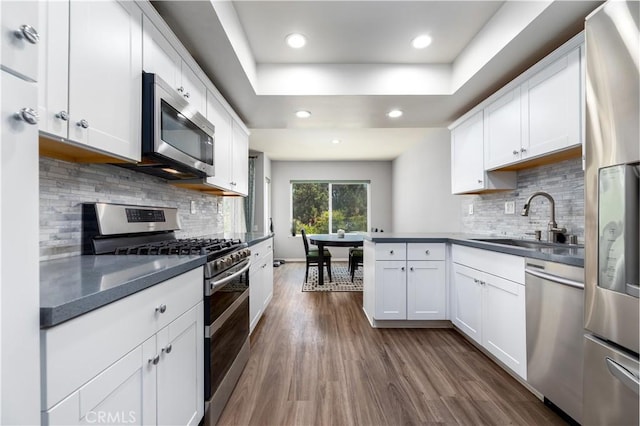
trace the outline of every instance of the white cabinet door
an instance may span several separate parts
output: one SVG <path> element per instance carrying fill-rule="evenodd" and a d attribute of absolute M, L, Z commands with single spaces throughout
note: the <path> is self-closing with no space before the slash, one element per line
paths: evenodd
<path fill-rule="evenodd" d="M 452 191 L 454 194 L 483 189 L 485 184 L 484 182 L 483 143 L 484 133 L 483 112 L 480 111 L 452 130 L 451 140 L 452 170 Z"/>
<path fill-rule="evenodd" d="M 207 178 L 207 183 L 222 188 L 231 189 L 230 184 L 232 180 L 231 174 L 232 160 L 233 128 L 232 117 L 223 105 L 211 91 L 207 91 L 207 118 L 215 127 L 214 155 L 215 171 L 215 176 Z"/>
<path fill-rule="evenodd" d="M 143 17 L 143 70 L 148 73 L 154 73 L 158 75 L 173 88 L 176 89 L 181 85 L 181 66 L 182 60 L 178 53 L 147 17 Z"/>
<path fill-rule="evenodd" d="M 149 348 L 153 354 L 156 342 L 155 336 L 134 349 L 78 390 L 42 414 L 42 424 L 49 425 L 111 424 L 129 424 L 134 425 L 155 424 L 155 374 L 152 358 L 149 354 Z"/>
<path fill-rule="evenodd" d="M 522 138 L 522 118 L 521 107 L 520 88 L 516 88 L 503 96 L 484 109 L 484 132 L 485 166 L 487 170 L 517 161 L 521 158 Z"/>
<path fill-rule="evenodd" d="M 527 81 L 522 87 L 524 120 L 523 157 L 535 157 L 565 148 L 581 144 L 581 86 L 580 63 L 580 47 L 566 56 L 551 64 Z"/>
<path fill-rule="evenodd" d="M 452 296 L 453 310 L 453 323 L 472 339 L 481 344 L 482 340 L 482 288 L 479 277 L 479 272 L 470 268 L 454 263 L 453 268 L 454 290 Z"/>
<path fill-rule="evenodd" d="M 265 258 L 264 263 L 265 265 L 263 273 L 263 286 L 264 284 L 263 292 L 264 290 L 263 299 L 263 306 L 262 311 L 264 313 L 268 305 L 273 297 L 274 276 L 273 269 L 273 253 L 274 252 L 270 251 Z"/>
<path fill-rule="evenodd" d="M 165 425 L 197 425 L 204 414 L 203 348 L 204 340 L 203 310 L 202 303 L 201 302 L 158 332 L 158 343 L 157 352 L 160 357 L 157 367 L 157 423 Z"/>
<path fill-rule="evenodd" d="M 2 0 L 0 4 L 1 30 L 0 48 L 2 69 L 10 71 L 30 81 L 37 81 L 38 75 L 38 51 L 42 42 L 38 19 L 38 1 Z"/>
<path fill-rule="evenodd" d="M 69 2 L 63 1 L 44 1 L 39 3 L 41 45 L 39 50 L 38 89 L 38 97 L 39 127 L 40 131 L 62 138 L 68 138 L 68 86 L 69 66 L 68 62 L 69 54 Z"/>
<path fill-rule="evenodd" d="M 16 118 L 16 113 L 25 108 L 36 110 L 37 104 L 37 85 L 21 79 L 5 71 L 0 71 L 1 102 L 0 187 L 0 321 L 2 328 L 0 335 L 0 374 L 4 391 L 0 393 L 2 409 L 0 420 L 1 424 L 22 423 L 37 423 L 40 404 L 40 394 L 34 395 L 40 387 L 39 338 L 39 308 L 38 207 L 39 203 L 38 182 L 38 126 Z"/>
<path fill-rule="evenodd" d="M 376 261 L 375 266 L 376 270 L 375 291 L 376 296 L 375 319 L 380 320 L 407 319 L 407 314 L 406 261 Z"/>
<path fill-rule="evenodd" d="M 507 366 L 526 380 L 526 338 L 525 315 L 525 286 L 488 274 L 483 275 L 483 296 L 482 345 Z"/>
<path fill-rule="evenodd" d="M 139 161 L 141 155 L 140 126 L 142 53 L 142 14 L 134 3 L 120 3 L 113 1 L 91 2 L 81 2 L 71 1 L 70 5 L 69 102 L 69 139 L 129 160 Z"/>
<path fill-rule="evenodd" d="M 181 71 L 182 79 L 181 83 L 182 93 L 186 100 L 200 112 L 204 116 L 206 113 L 207 104 L 206 97 L 206 88 L 204 84 L 197 76 L 193 70 L 183 61 L 182 62 Z"/>
<path fill-rule="evenodd" d="M 249 284 L 249 291 L 250 327 L 251 332 L 252 332 L 262 315 L 263 303 L 263 282 L 262 284 L 263 277 L 261 265 L 253 263 L 250 269 Z"/>
<path fill-rule="evenodd" d="M 407 283 L 407 319 L 412 320 L 439 320 L 446 319 L 446 286 L 445 261 L 410 261 L 406 263 L 408 268 Z"/>
<path fill-rule="evenodd" d="M 238 123 L 234 121 L 233 124 L 233 141 L 232 184 L 232 190 L 237 193 L 243 195 L 248 195 L 248 159 L 249 137 Z"/>

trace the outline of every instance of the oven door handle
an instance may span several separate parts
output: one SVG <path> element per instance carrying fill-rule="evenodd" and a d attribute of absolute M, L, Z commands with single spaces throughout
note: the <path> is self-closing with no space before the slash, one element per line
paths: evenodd
<path fill-rule="evenodd" d="M 231 281 L 235 279 L 249 270 L 251 264 L 250 260 L 247 260 L 247 264 L 243 268 L 224 278 L 217 281 L 212 280 L 208 281 L 207 285 L 208 295 L 212 294 L 214 292 L 219 288 Z"/>

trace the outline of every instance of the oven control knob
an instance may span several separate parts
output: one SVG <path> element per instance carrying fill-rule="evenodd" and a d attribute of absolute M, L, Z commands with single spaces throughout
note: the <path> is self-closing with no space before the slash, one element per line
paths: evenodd
<path fill-rule="evenodd" d="M 222 267 L 222 262 L 220 260 L 216 260 L 214 263 L 214 269 L 216 270 L 220 270 Z"/>
<path fill-rule="evenodd" d="M 250 257 L 251 251 L 248 249 L 244 249 L 243 251 L 244 257 Z"/>
<path fill-rule="evenodd" d="M 225 257 L 225 265 L 227 266 L 231 266 L 233 262 L 232 258 L 231 257 L 227 257 L 226 259 Z"/>

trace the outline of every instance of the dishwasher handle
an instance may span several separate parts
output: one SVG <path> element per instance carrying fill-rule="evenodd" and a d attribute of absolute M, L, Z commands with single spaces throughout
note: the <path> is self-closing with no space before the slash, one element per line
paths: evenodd
<path fill-rule="evenodd" d="M 584 289 L 584 284 L 580 282 L 566 278 L 544 272 L 528 268 L 525 268 L 525 273 L 535 276 L 542 279 L 550 281 L 556 283 L 580 289 Z"/>

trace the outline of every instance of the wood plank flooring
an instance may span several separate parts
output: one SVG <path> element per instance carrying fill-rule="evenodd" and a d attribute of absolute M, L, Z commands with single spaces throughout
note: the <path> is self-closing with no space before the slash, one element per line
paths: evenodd
<path fill-rule="evenodd" d="M 252 336 L 251 357 L 219 421 L 218 425 L 407 425 L 420 424 L 503 425 L 510 424 L 533 425 L 565 424 L 560 418 L 504 371 L 452 329 L 372 329 L 362 311 L 362 293 L 347 292 L 319 293 L 301 292 L 304 275 L 304 263 L 289 263 L 274 269 L 274 297 Z"/>

